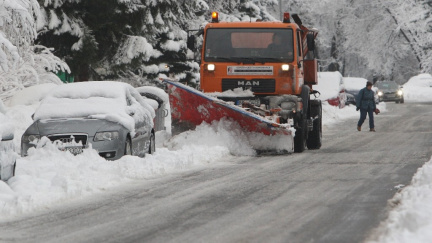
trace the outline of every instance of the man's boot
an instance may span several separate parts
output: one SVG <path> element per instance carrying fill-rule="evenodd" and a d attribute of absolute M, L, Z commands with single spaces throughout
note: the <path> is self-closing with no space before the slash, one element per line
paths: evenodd
<path fill-rule="evenodd" d="M 357 130 L 360 131 L 361 131 L 361 126 L 357 126 Z"/>

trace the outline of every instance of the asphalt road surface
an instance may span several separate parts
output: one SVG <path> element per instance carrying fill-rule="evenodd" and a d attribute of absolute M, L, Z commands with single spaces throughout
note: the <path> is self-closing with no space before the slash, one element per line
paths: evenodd
<path fill-rule="evenodd" d="M 186 172 L 124 186 L 113 192 L 94 196 L 84 201 L 61 205 L 55 209 L 0 223 L 0 242 L 302 242 L 363 242 L 386 216 L 390 207 L 387 202 L 397 191 L 396 186 L 409 184 L 414 172 L 431 158 L 432 150 L 432 104 L 391 104 L 387 106 L 389 111 L 376 117 L 376 133 L 368 132 L 367 120 L 361 133 L 356 131 L 356 120 L 350 120 L 333 127 L 325 128 L 323 146 L 320 150 L 281 156 L 264 156 L 252 158 L 239 158 L 221 165 Z"/>

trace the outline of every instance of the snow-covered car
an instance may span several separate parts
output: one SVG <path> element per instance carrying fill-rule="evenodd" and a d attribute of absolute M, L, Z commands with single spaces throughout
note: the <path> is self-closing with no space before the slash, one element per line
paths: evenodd
<path fill-rule="evenodd" d="M 157 87 L 149 86 L 144 86 L 136 88 L 137 90 L 140 94 L 142 96 L 148 100 L 152 101 L 153 105 L 152 105 L 155 110 L 156 116 L 154 120 L 154 128 L 156 132 L 159 131 L 165 130 L 165 119 L 168 115 L 168 111 L 166 107 L 169 101 L 169 97 L 168 95 L 164 90 Z"/>
<path fill-rule="evenodd" d="M 148 153 L 155 153 L 155 133 L 153 127 L 154 110 L 131 85 L 119 82 L 99 81 L 67 84 L 56 87 L 44 98 L 33 116 L 34 122 L 24 133 L 21 140 L 21 155 L 26 157 L 29 149 L 38 145 L 43 146 L 43 141 L 37 144 L 45 136 L 62 150 L 67 150 L 74 154 L 79 154 L 86 148 L 90 147 L 98 151 L 99 155 L 110 160 L 118 159 L 125 155 L 136 155 L 141 157 Z"/>
<path fill-rule="evenodd" d="M 321 95 L 320 94 L 320 99 L 324 101 L 325 99 L 328 103 L 333 106 L 337 106 L 341 108 L 345 107 L 347 98 L 344 84 L 342 76 L 339 72 L 318 72 L 318 85 L 313 85 L 313 89 L 319 91 Z"/>
<path fill-rule="evenodd" d="M 15 146 L 13 141 L 14 137 L 14 127 L 12 123 L 9 118 L 5 115 L 6 111 L 4 105 L 0 99 L 0 180 L 6 181 L 15 175 L 16 160 L 17 156 L 15 150 Z"/>
<path fill-rule="evenodd" d="M 395 103 L 404 103 L 404 99 L 403 92 L 399 85 L 396 82 L 392 81 L 378 81 L 380 82 L 376 82 L 374 86 L 378 88 L 378 94 L 380 101 L 395 101 Z"/>

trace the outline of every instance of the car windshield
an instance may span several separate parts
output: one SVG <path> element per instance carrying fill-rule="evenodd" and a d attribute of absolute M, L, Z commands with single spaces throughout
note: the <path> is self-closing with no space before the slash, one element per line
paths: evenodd
<path fill-rule="evenodd" d="M 398 85 L 394 82 L 378 82 L 374 85 L 380 89 L 385 90 L 396 90 L 398 89 Z"/>
<path fill-rule="evenodd" d="M 240 63 L 249 62 L 253 63 L 258 62 L 289 62 L 293 61 L 293 33 L 292 29 L 263 29 L 259 28 L 255 29 L 249 28 L 216 28 L 214 29 L 208 29 L 206 34 L 205 49 L 205 53 L 204 57 L 205 61 L 220 62 L 236 62 Z"/>

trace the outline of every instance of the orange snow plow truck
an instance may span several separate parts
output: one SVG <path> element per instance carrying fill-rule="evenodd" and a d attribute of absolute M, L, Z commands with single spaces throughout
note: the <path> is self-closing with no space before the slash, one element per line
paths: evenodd
<path fill-rule="evenodd" d="M 302 25 L 300 18 L 295 13 L 292 17 L 292 23 L 290 13 L 285 13 L 283 22 L 219 22 L 217 12 L 212 12 L 212 21 L 196 34 L 188 36 L 188 48 L 194 50 L 196 41 L 196 35 L 203 34 L 203 43 L 201 51 L 200 76 L 200 86 L 201 92 L 174 81 L 165 80 L 170 98 L 173 129 L 183 128 L 192 128 L 204 122 L 210 123 L 215 120 L 219 120 L 226 117 L 239 123 L 241 127 L 250 132 L 262 133 L 269 136 L 280 135 L 292 136 L 293 152 L 303 152 L 306 147 L 310 149 L 317 149 L 321 148 L 322 128 L 322 115 L 321 101 L 316 98 L 317 91 L 312 90 L 312 85 L 317 84 L 317 60 L 315 56 L 315 39 L 318 33 L 316 29 L 309 29 Z"/>

